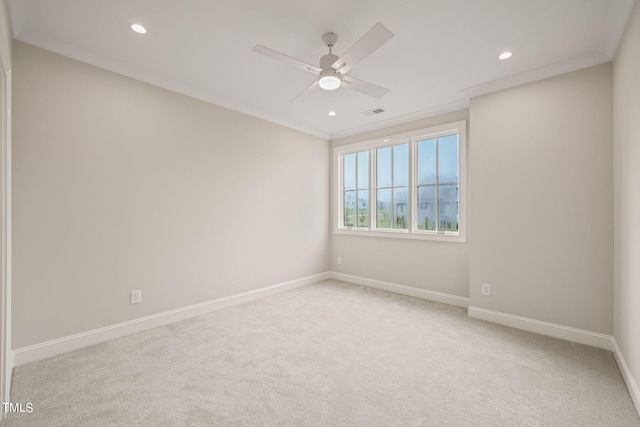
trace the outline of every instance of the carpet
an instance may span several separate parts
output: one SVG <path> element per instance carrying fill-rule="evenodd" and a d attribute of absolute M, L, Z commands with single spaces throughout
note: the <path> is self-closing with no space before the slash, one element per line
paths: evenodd
<path fill-rule="evenodd" d="M 9 413 L 5 426 L 618 426 L 640 426 L 640 421 L 611 352 L 468 318 L 464 309 L 337 281 L 328 280 L 15 368 L 11 401 L 33 403 L 33 413 Z"/>

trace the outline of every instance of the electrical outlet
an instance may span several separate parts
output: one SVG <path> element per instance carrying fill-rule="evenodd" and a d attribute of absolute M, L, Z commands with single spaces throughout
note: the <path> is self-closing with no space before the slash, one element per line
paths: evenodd
<path fill-rule="evenodd" d="M 481 286 L 481 292 L 483 296 L 490 296 L 491 294 L 491 285 L 487 283 L 483 283 Z"/>
<path fill-rule="evenodd" d="M 130 291 L 130 304 L 136 304 L 141 303 L 141 290 Z"/>
<path fill-rule="evenodd" d="M 337 264 L 340 265 L 342 264 L 342 257 L 337 257 Z"/>

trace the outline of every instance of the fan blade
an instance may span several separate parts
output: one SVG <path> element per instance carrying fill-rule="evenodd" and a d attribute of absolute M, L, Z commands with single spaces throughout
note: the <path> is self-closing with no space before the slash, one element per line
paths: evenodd
<path fill-rule="evenodd" d="M 295 101 L 300 101 L 308 97 L 308 96 L 313 90 L 319 86 L 319 84 L 317 80 L 316 80 L 299 94 L 290 101 L 291 104 Z"/>
<path fill-rule="evenodd" d="M 297 59 L 284 54 L 261 45 L 256 45 L 252 50 L 257 53 L 264 55 L 304 70 L 315 74 L 319 74 L 322 70 L 318 67 Z"/>
<path fill-rule="evenodd" d="M 389 92 L 389 89 L 384 88 L 346 75 L 342 77 L 342 82 L 346 88 L 351 89 L 364 94 L 370 96 L 377 98 L 382 98 L 385 94 Z"/>
<path fill-rule="evenodd" d="M 344 54 L 336 61 L 331 66 L 338 72 L 345 74 L 354 66 L 389 40 L 395 35 L 382 24 L 378 22 Z"/>

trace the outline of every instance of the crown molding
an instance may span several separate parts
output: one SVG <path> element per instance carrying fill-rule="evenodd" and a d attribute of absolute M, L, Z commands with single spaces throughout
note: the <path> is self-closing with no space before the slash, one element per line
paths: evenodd
<path fill-rule="evenodd" d="M 28 44 L 75 60 L 184 95 L 278 125 L 323 139 L 327 141 L 387 127 L 464 109 L 470 107 L 467 99 L 396 117 L 362 126 L 349 129 L 332 134 L 318 129 L 307 127 L 291 122 L 255 112 L 245 108 L 224 98 L 205 92 L 190 85 L 173 80 L 165 78 L 151 71 L 132 66 L 116 59 L 95 52 L 54 38 L 48 37 L 36 31 L 27 31 L 14 38 Z"/>
<path fill-rule="evenodd" d="M 460 91 L 469 99 L 475 97 L 544 79 L 571 72 L 597 65 L 610 61 L 610 58 L 599 51 L 594 53 L 585 55 L 556 63 L 543 67 L 516 74 L 463 89 Z"/>
<path fill-rule="evenodd" d="M 166 78 L 152 71 L 133 66 L 106 55 L 100 54 L 80 46 L 65 42 L 58 39 L 46 36 L 40 32 L 31 30 L 14 37 L 17 40 L 25 43 L 71 59 L 140 81 L 234 111 L 243 114 L 307 134 L 321 138 L 328 141 L 330 135 L 326 132 L 269 116 L 245 108 L 227 99 L 175 80 Z"/>
<path fill-rule="evenodd" d="M 395 117 L 369 124 L 334 133 L 330 135 L 330 140 L 334 140 L 386 128 L 393 126 L 411 122 L 444 114 L 469 108 L 469 101 L 467 99 L 437 106 L 416 112 Z"/>
<path fill-rule="evenodd" d="M 131 66 L 115 59 L 34 31 L 30 30 L 30 0 L 6 0 L 10 12 L 12 31 L 15 39 L 85 63 L 197 99 L 282 126 L 327 140 L 334 140 L 455 111 L 468 108 L 471 98 L 581 69 L 611 61 L 614 56 L 634 4 L 636 0 L 617 0 L 612 3 L 601 34 L 597 51 L 592 53 L 532 70 L 472 86 L 461 90 L 466 99 L 395 117 L 332 133 L 313 128 L 247 109 L 237 103 L 213 93 L 203 91 L 189 84 L 166 78 L 153 71 Z"/>

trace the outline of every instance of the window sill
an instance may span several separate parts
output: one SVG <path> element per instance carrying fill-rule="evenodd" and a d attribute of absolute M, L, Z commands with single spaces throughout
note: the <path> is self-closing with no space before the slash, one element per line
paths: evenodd
<path fill-rule="evenodd" d="M 344 228 L 334 229 L 334 234 L 341 235 L 348 235 L 366 237 L 389 238 L 416 240 L 437 241 L 455 243 L 466 243 L 466 238 L 462 233 L 456 234 L 444 234 L 424 232 L 410 232 L 406 230 L 379 230 L 359 229 L 355 228 L 351 229 Z"/>

